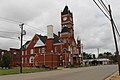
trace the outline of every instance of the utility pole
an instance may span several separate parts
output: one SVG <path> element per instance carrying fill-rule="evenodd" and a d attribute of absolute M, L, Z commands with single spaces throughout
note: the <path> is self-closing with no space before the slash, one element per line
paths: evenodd
<path fill-rule="evenodd" d="M 109 9 L 110 19 L 112 27 L 114 40 L 115 44 L 116 51 L 115 54 L 117 57 L 118 65 L 119 73 L 119 77 L 120 75 L 120 67 L 119 54 L 117 42 L 115 31 L 113 18 L 112 17 L 111 9 L 110 5 L 108 5 Z"/>
<path fill-rule="evenodd" d="M 20 24 L 19 25 L 21 29 L 21 46 L 20 51 L 21 49 L 20 56 L 20 73 L 22 73 L 22 47 L 23 39 L 23 35 L 25 35 L 25 30 L 24 32 L 23 27 L 24 23 Z"/>
<path fill-rule="evenodd" d="M 119 77 L 120 75 L 120 63 L 119 54 L 117 42 L 115 30 L 117 31 L 118 35 L 119 35 L 118 29 L 117 28 L 115 24 L 113 19 L 110 5 L 109 4 L 107 9 L 107 7 L 103 1 L 102 0 L 98 0 L 98 1 L 100 4 L 100 5 L 94 0 L 93 0 L 94 2 L 97 6 L 103 13 L 106 17 L 107 18 L 110 20 L 112 26 L 113 36 L 116 50 L 115 54 L 117 57 L 116 56 L 118 63 L 118 67 L 119 71 L 118 69 L 119 73 Z M 100 6 L 101 4 L 101 8 Z M 103 9 L 102 10 L 102 8 L 103 8 Z"/>
<path fill-rule="evenodd" d="M 99 48 L 97 48 L 98 54 L 98 66 L 100 64 L 99 59 Z"/>
<path fill-rule="evenodd" d="M 81 58 L 82 56 L 81 61 L 82 59 L 82 65 L 83 63 L 83 44 L 81 44 Z"/>

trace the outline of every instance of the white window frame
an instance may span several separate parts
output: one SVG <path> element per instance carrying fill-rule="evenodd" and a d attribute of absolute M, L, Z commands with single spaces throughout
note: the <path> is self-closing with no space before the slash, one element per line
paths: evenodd
<path fill-rule="evenodd" d="M 14 52 L 14 54 L 17 54 L 17 52 Z"/>
<path fill-rule="evenodd" d="M 30 52 L 30 54 L 34 54 L 34 49 L 31 49 Z"/>
<path fill-rule="evenodd" d="M 39 61 L 37 60 L 36 59 L 35 65 L 38 66 L 39 65 Z"/>
<path fill-rule="evenodd" d="M 71 51 L 71 47 L 69 45 L 68 47 L 68 51 Z"/>
<path fill-rule="evenodd" d="M 42 53 L 45 53 L 45 48 L 42 48 Z"/>
<path fill-rule="evenodd" d="M 27 63 L 27 58 L 25 58 L 25 63 Z"/>
<path fill-rule="evenodd" d="M 27 55 L 27 49 L 25 52 L 25 55 Z"/>
<path fill-rule="evenodd" d="M 32 55 L 29 59 L 29 63 L 34 63 L 34 57 Z"/>
<path fill-rule="evenodd" d="M 24 58 L 22 56 L 22 65 L 24 62 Z"/>
<path fill-rule="evenodd" d="M 6 52 L 2 51 L 2 55 L 4 55 L 4 53 Z"/>
<path fill-rule="evenodd" d="M 24 51 L 22 51 L 22 55 L 24 55 Z"/>
<path fill-rule="evenodd" d="M 39 47 L 38 53 L 42 52 L 41 51 L 41 49 Z"/>
<path fill-rule="evenodd" d="M 55 52 L 57 52 L 57 47 L 55 47 Z"/>

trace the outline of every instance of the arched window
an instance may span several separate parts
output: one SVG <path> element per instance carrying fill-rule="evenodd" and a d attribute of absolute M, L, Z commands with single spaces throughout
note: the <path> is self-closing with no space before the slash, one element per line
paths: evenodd
<path fill-rule="evenodd" d="M 29 60 L 29 63 L 33 63 L 34 61 L 34 57 L 32 55 Z"/>

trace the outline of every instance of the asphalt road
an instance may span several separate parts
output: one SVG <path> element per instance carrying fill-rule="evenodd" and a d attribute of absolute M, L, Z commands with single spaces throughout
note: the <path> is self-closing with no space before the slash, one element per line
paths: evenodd
<path fill-rule="evenodd" d="M 117 65 L 105 65 L 103 66 L 99 66 L 85 67 L 81 68 L 69 69 L 70 68 L 66 69 L 53 71 L 43 72 L 34 73 L 24 74 L 8 75 L 4 76 L 0 76 L 0 80 L 103 80 L 108 76 L 112 74 L 113 72 L 117 71 Z"/>

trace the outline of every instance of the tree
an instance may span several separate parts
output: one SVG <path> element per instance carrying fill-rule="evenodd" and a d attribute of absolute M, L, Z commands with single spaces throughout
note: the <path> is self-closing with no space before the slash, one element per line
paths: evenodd
<path fill-rule="evenodd" d="M 98 56 L 98 58 L 105 58 L 104 55 L 105 54 L 100 53 Z"/>
<path fill-rule="evenodd" d="M 94 53 L 93 55 L 93 59 L 96 59 L 96 57 Z"/>
<path fill-rule="evenodd" d="M 11 53 L 9 52 L 7 52 L 3 54 L 1 58 L 1 62 L 0 65 L 3 69 L 4 66 L 6 68 L 10 68 L 11 58 Z"/>
<path fill-rule="evenodd" d="M 112 53 L 110 52 L 104 52 L 104 57 L 110 59 L 110 58 L 112 55 Z"/>
<path fill-rule="evenodd" d="M 93 59 L 92 56 L 91 52 L 90 54 L 89 54 L 85 52 L 83 52 L 83 59 Z"/>

